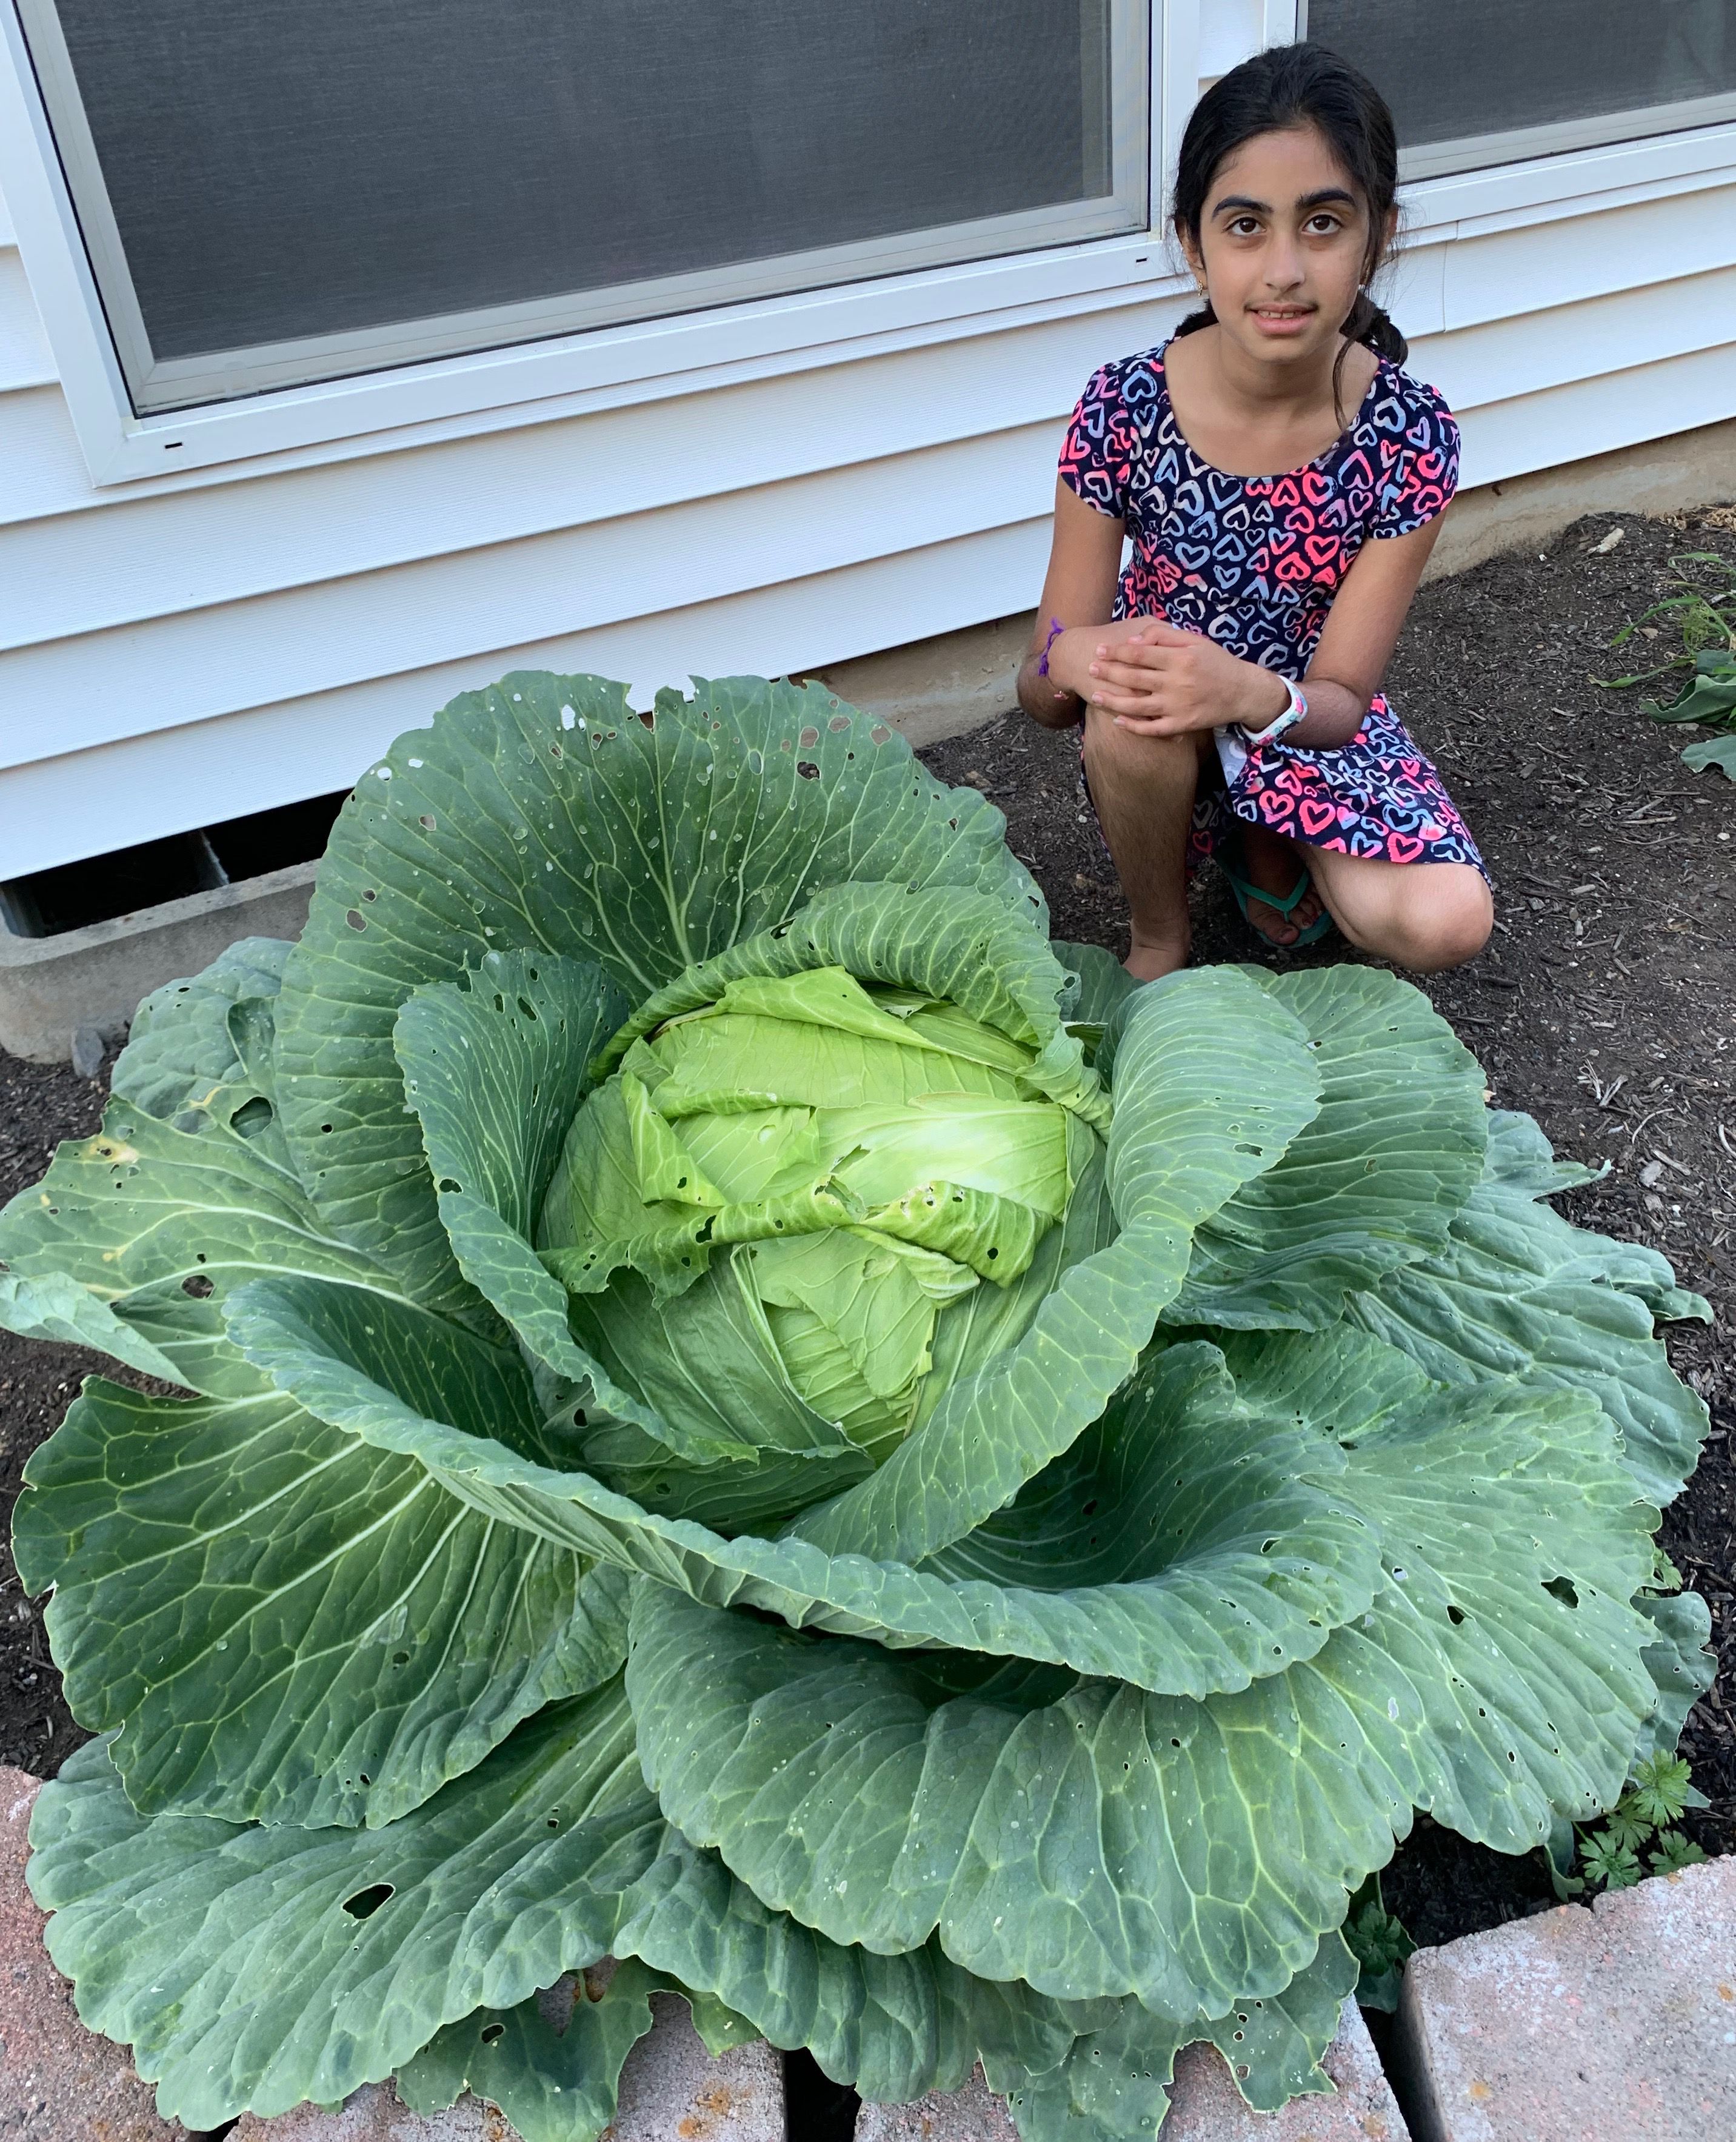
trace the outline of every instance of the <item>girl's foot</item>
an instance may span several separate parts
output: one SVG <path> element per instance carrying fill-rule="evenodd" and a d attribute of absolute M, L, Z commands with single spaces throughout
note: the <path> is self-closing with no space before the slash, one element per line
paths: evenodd
<path fill-rule="evenodd" d="M 1240 874 L 1249 886 L 1286 899 L 1309 867 L 1298 842 L 1261 828 L 1244 824 L 1240 827 Z M 1321 915 L 1324 906 L 1313 883 L 1287 916 L 1264 901 L 1251 899 L 1247 901 L 1247 919 L 1268 942 L 1279 948 L 1289 947 Z"/>

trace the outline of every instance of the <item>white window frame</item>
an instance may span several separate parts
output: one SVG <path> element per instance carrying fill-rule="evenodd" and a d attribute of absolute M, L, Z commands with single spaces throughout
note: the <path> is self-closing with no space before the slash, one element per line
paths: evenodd
<path fill-rule="evenodd" d="M 1111 38 L 1110 188 L 1107 195 L 792 251 L 601 287 L 179 358 L 158 358 L 153 348 L 60 18 L 58 0 L 14 0 L 132 401 L 142 413 L 169 414 L 211 402 L 541 339 L 908 273 L 1143 231 L 1148 204 L 1149 11 L 1145 0 L 1107 0 Z"/>
<path fill-rule="evenodd" d="M 1204 82 L 1257 48 L 1295 37 L 1298 0 L 1152 0 L 1149 231 L 749 303 L 418 364 L 146 419 L 133 415 L 11 0 L 0 0 L 0 180 L 92 482 L 174 487 L 186 481 L 349 457 L 855 361 L 867 355 L 1004 331 L 1023 323 L 1118 309 L 1190 289 L 1166 237 L 1169 179 L 1187 116 Z M 1406 248 L 1570 217 L 1736 180 L 1736 123 L 1726 122 L 1410 181 L 1403 190 Z"/>
<path fill-rule="evenodd" d="M 1458 175 L 1566 152 L 1655 139 L 1736 120 L 1736 91 L 1639 107 L 1524 127 L 1458 136 L 1401 151 L 1400 180 L 1411 183 L 1439 176 Z M 1306 36 L 1309 0 L 1296 0 L 1297 36 Z"/>

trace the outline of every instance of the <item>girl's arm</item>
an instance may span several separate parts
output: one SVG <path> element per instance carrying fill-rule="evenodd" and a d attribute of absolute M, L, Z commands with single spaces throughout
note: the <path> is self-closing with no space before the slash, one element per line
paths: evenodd
<path fill-rule="evenodd" d="M 1125 526 L 1085 502 L 1063 480 L 1057 478 L 1052 553 L 1031 645 L 1018 674 L 1017 693 L 1020 704 L 1033 718 L 1045 727 L 1065 730 L 1083 719 L 1084 695 L 1092 683 L 1088 667 L 1098 646 L 1115 646 L 1132 639 L 1148 620 L 1131 619 L 1112 624 Z M 1067 628 L 1048 644 L 1052 623 L 1058 618 Z M 1038 674 L 1038 665 L 1048 643 L 1048 674 Z"/>
<path fill-rule="evenodd" d="M 1137 733 L 1164 736 L 1236 723 L 1256 732 L 1268 725 L 1288 703 L 1285 685 L 1274 674 L 1233 655 L 1198 634 L 1147 619 L 1139 625 L 1139 639 L 1113 647 L 1102 634 L 1087 665 L 1087 697 L 1113 715 L 1118 725 Z M 1286 732 L 1286 741 L 1313 750 L 1329 749 L 1348 742 L 1356 733 L 1381 682 L 1424 566 L 1440 533 L 1443 516 L 1405 536 L 1366 541 L 1337 593 L 1304 680 L 1308 718 Z"/>

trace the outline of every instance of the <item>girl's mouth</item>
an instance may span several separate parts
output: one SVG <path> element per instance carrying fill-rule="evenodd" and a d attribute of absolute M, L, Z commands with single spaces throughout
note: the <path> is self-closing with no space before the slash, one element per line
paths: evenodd
<path fill-rule="evenodd" d="M 1250 314 L 1262 332 L 1273 336 L 1293 336 L 1303 330 L 1313 317 L 1314 308 L 1291 306 L 1249 307 Z"/>

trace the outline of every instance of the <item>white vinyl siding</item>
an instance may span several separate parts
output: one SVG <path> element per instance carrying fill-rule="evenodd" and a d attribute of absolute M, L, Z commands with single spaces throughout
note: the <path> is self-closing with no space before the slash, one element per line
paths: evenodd
<path fill-rule="evenodd" d="M 0 239 L 0 877 L 343 787 L 392 736 L 513 666 L 593 670 L 630 679 L 637 697 L 699 674 L 805 669 L 1013 612 L 1033 601 L 1043 569 L 1059 433 L 1083 382 L 1099 362 L 1161 340 L 1185 304 L 1176 278 L 1131 290 L 1077 287 L 953 323 L 944 336 L 901 347 L 891 334 L 811 352 L 779 378 L 671 377 L 653 398 L 516 407 L 458 437 L 445 418 L 122 484 L 92 483 L 8 231 Z M 1736 126 L 1573 160 L 1577 194 L 1561 200 L 1562 166 L 1433 181 L 1412 193 L 1413 244 L 1396 271 L 1392 310 L 1413 340 L 1412 370 L 1443 387 L 1464 427 L 1466 485 L 1481 484 L 1736 416 Z"/>

